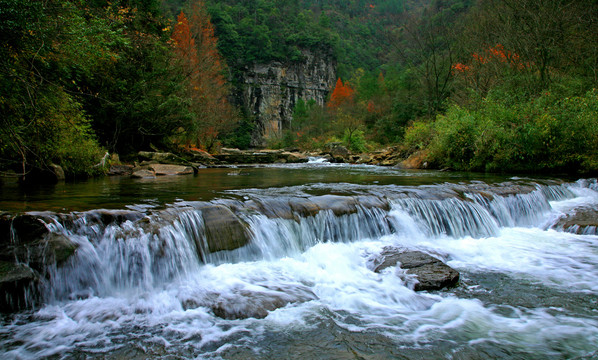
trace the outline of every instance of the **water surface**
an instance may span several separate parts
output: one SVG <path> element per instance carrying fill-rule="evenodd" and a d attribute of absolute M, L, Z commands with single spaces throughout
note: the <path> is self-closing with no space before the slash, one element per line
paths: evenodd
<path fill-rule="evenodd" d="M 582 206 L 598 208 L 597 180 L 569 182 L 426 171 L 416 172 L 366 166 L 306 164 L 252 168 L 203 170 L 195 176 L 140 179 L 108 178 L 25 191 L 15 186 L 3 186 L 1 204 L 5 211 L 50 210 L 83 212 L 97 208 L 136 209 L 147 216 L 142 220 L 102 226 L 85 222 L 84 212 L 76 226 L 64 226 L 59 221 L 48 225 L 80 244 L 76 254 L 62 267 L 51 271 L 44 305 L 34 310 L 4 316 L 0 323 L 0 350 L 10 359 L 59 358 L 162 358 L 251 359 L 292 358 L 345 359 L 490 359 L 591 359 L 598 355 L 598 236 L 573 234 L 552 227 L 559 218 Z M 271 206 L 294 199 L 323 194 L 380 196 L 390 203 L 390 210 L 361 208 L 355 213 L 337 216 L 328 211 L 292 219 L 272 217 L 255 210 L 237 212 L 251 231 L 251 244 L 238 250 L 213 254 L 201 260 L 193 238 L 202 236 L 201 209 L 192 207 L 198 201 L 235 200 L 237 205 L 254 201 Z M 399 266 L 376 273 L 370 269 L 372 260 L 387 246 L 423 251 L 438 257 L 461 273 L 461 282 L 456 288 L 431 292 L 413 292 L 413 280 Z M 225 319 L 214 309 L 236 310 L 269 298 L 307 292 L 315 296 L 267 312 L 265 318 Z M 522 192 L 492 192 L 492 186 L 508 187 L 518 185 Z"/>

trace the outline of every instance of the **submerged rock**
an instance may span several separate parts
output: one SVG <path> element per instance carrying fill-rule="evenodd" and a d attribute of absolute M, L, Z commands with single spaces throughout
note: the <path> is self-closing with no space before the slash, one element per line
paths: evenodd
<path fill-rule="evenodd" d="M 380 256 L 374 259 L 372 265 L 372 270 L 378 273 L 387 268 L 399 265 L 401 269 L 407 269 L 407 274 L 416 275 L 417 282 L 414 286 L 414 291 L 437 290 L 456 285 L 459 280 L 459 273 L 435 257 L 419 251 L 405 251 L 401 249 L 388 247 L 384 249 Z"/>
<path fill-rule="evenodd" d="M 317 299 L 317 297 L 307 286 L 299 285 L 260 286 L 256 284 L 255 289 L 235 289 L 225 294 L 211 293 L 213 294 L 204 294 L 200 299 L 186 299 L 182 301 L 182 305 L 185 310 L 200 307 L 205 307 L 211 309 L 215 315 L 221 318 L 233 320 L 236 319 L 257 318 L 258 319 L 265 318 L 270 312 L 294 303 L 301 303 Z"/>

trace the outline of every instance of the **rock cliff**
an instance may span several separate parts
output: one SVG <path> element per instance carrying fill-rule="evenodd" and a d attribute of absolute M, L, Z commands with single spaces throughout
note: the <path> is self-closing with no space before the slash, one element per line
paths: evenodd
<path fill-rule="evenodd" d="M 273 62 L 266 64 L 255 64 L 245 69 L 241 78 L 240 91 L 241 102 L 248 114 L 254 115 L 258 124 L 253 135 L 252 146 L 264 146 L 265 139 L 281 135 L 282 130 L 290 127 L 294 108 L 297 101 L 302 98 L 306 102 L 313 99 L 318 104 L 323 105 L 336 80 L 336 63 L 331 55 L 312 52 L 306 50 L 302 52 L 304 60 L 298 63 L 289 63 Z"/>

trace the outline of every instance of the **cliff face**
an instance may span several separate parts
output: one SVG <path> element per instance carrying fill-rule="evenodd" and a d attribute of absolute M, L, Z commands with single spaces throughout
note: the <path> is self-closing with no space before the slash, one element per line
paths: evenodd
<path fill-rule="evenodd" d="M 282 130 L 290 128 L 294 108 L 297 101 L 302 98 L 306 102 L 312 99 L 319 105 L 323 105 L 336 79 L 336 64 L 331 56 L 303 51 L 304 61 L 297 63 L 291 63 L 287 64 L 276 62 L 265 64 L 256 64 L 247 69 L 242 76 L 242 103 L 248 113 L 254 115 L 257 120 L 257 125 L 252 142 L 253 146 L 263 146 L 266 139 L 281 136 Z"/>

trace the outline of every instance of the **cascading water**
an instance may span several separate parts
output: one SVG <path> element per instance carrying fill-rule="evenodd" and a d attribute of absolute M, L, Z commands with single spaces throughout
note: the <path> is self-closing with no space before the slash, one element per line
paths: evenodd
<path fill-rule="evenodd" d="M 203 203 L 183 202 L 161 209 L 96 216 L 94 211 L 49 217 L 47 228 L 65 236 L 78 246 L 75 254 L 63 263 L 46 268 L 40 287 L 43 306 L 5 316 L 0 327 L 0 347 L 6 358 L 97 357 L 268 358 L 282 356 L 309 358 L 564 358 L 597 356 L 598 338 L 598 238 L 589 226 L 587 233 L 560 231 L 558 222 L 581 206 L 597 208 L 598 190 L 595 179 L 569 184 L 528 185 L 524 191 L 509 194 L 484 184 L 446 184 L 423 187 L 384 185 L 350 187 L 351 196 L 313 197 L 292 189 L 297 196 L 279 193 L 261 195 L 256 190 L 240 191 L 241 200 L 211 202 L 229 210 L 232 219 L 243 225 L 249 242 L 232 250 L 214 251 Z M 386 246 L 423 251 L 443 259 L 463 274 L 458 287 L 436 292 L 416 293 L 409 286 L 409 275 L 397 266 L 375 274 L 368 265 Z"/>

